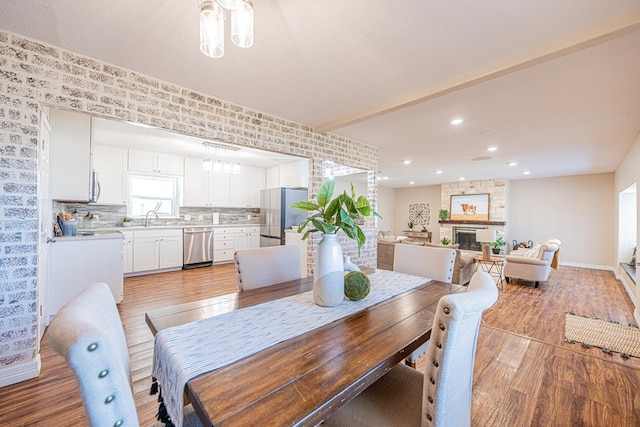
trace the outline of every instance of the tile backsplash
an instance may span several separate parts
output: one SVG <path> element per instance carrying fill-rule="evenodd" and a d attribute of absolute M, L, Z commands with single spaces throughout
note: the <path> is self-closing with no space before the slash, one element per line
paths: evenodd
<path fill-rule="evenodd" d="M 214 213 L 218 213 L 219 225 L 232 224 L 258 224 L 260 220 L 260 208 L 208 207 L 180 207 L 179 212 L 179 217 L 153 219 L 153 225 L 178 225 L 182 226 L 209 225 L 213 224 Z M 122 220 L 126 214 L 126 205 L 106 205 L 82 203 L 66 203 L 53 201 L 53 222 L 58 212 L 63 211 L 71 213 L 78 219 L 78 229 L 112 228 L 121 226 Z M 143 226 L 144 218 L 135 218 L 132 226 Z M 88 218 L 89 214 L 93 214 L 93 219 Z M 189 220 L 184 218 L 190 216 Z"/>

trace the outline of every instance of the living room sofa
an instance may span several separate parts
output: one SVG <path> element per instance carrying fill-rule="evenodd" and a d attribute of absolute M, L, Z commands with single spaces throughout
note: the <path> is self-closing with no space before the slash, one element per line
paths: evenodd
<path fill-rule="evenodd" d="M 377 268 L 389 270 L 393 270 L 395 247 L 396 244 L 410 244 L 424 246 L 438 247 L 452 249 L 456 249 L 456 256 L 453 274 L 452 283 L 456 284 L 465 285 L 470 281 L 471 277 L 475 271 L 475 267 L 473 257 L 478 254 L 473 252 L 463 251 L 458 248 L 458 245 L 442 245 L 434 243 L 429 243 L 421 241 L 415 241 L 409 238 L 402 240 L 397 240 L 389 238 L 379 237 L 377 246 L 378 250 L 378 257 Z"/>

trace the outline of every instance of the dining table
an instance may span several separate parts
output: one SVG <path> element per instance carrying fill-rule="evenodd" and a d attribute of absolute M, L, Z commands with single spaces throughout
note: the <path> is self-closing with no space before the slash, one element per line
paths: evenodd
<path fill-rule="evenodd" d="M 314 426 L 360 393 L 429 339 L 435 310 L 441 296 L 465 290 L 462 286 L 385 270 L 363 269 L 371 277 L 372 295 L 378 282 L 390 283 L 412 280 L 415 284 L 408 289 L 340 317 L 289 338 L 277 340 L 250 354 L 239 353 L 227 363 L 187 379 L 181 391 L 185 400 L 190 402 L 204 426 L 250 426 L 254 425 L 301 426 Z M 204 322 L 218 319 L 225 326 L 226 316 L 241 314 L 243 310 L 266 311 L 260 321 L 269 324 L 270 318 L 267 309 L 271 303 L 312 295 L 313 277 L 308 277 L 261 288 L 237 292 L 153 310 L 145 313 L 145 320 L 156 338 L 154 352 L 162 352 L 170 359 L 181 359 L 180 348 L 174 349 L 158 339 L 165 332 L 178 330 L 174 337 Z M 233 355 L 235 348 L 233 339 L 220 346 L 204 344 L 197 350 L 206 356 L 208 351 L 223 351 Z M 289 309 L 290 320 L 304 327 L 308 321 Z M 345 299 L 342 308 L 358 303 Z M 331 313 L 332 308 L 314 307 Z M 240 343 L 242 333 L 238 334 L 236 342 Z"/>

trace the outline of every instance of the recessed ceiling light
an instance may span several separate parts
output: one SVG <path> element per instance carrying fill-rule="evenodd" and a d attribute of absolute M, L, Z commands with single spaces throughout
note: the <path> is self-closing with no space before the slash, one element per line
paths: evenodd
<path fill-rule="evenodd" d="M 532 172 L 528 171 L 525 171 L 524 170 L 523 175 L 528 175 Z"/>
<path fill-rule="evenodd" d="M 414 185 L 416 183 L 414 181 L 410 181 L 409 183 L 410 185 Z"/>
<path fill-rule="evenodd" d="M 388 176 L 385 176 L 381 179 L 386 180 L 390 179 L 389 178 Z"/>
<path fill-rule="evenodd" d="M 488 147 L 487 151 L 492 152 L 493 152 L 497 151 L 498 147 L 492 146 L 493 147 Z"/>
<path fill-rule="evenodd" d="M 464 181 L 465 179 L 465 177 L 461 177 L 460 176 L 459 181 Z"/>
<path fill-rule="evenodd" d="M 463 123 L 465 121 L 461 118 L 457 118 L 450 121 L 452 122 L 449 122 L 453 125 L 459 125 Z"/>
<path fill-rule="evenodd" d="M 411 164 L 411 160 L 404 160 L 403 163 L 404 165 L 408 165 Z"/>
<path fill-rule="evenodd" d="M 438 174 L 442 174 L 444 172 L 442 170 L 438 170 L 434 173 Z"/>
<path fill-rule="evenodd" d="M 508 165 L 511 166 L 515 166 L 519 163 L 515 162 L 509 162 Z"/>

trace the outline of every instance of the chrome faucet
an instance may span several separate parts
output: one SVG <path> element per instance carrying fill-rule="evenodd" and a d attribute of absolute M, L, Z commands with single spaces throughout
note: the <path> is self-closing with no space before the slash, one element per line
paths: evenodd
<path fill-rule="evenodd" d="M 145 227 L 149 227 L 150 225 L 149 214 L 152 213 L 154 214 L 156 219 L 158 219 L 159 218 L 157 212 L 154 210 L 150 210 L 146 213 L 145 220 Z"/>

